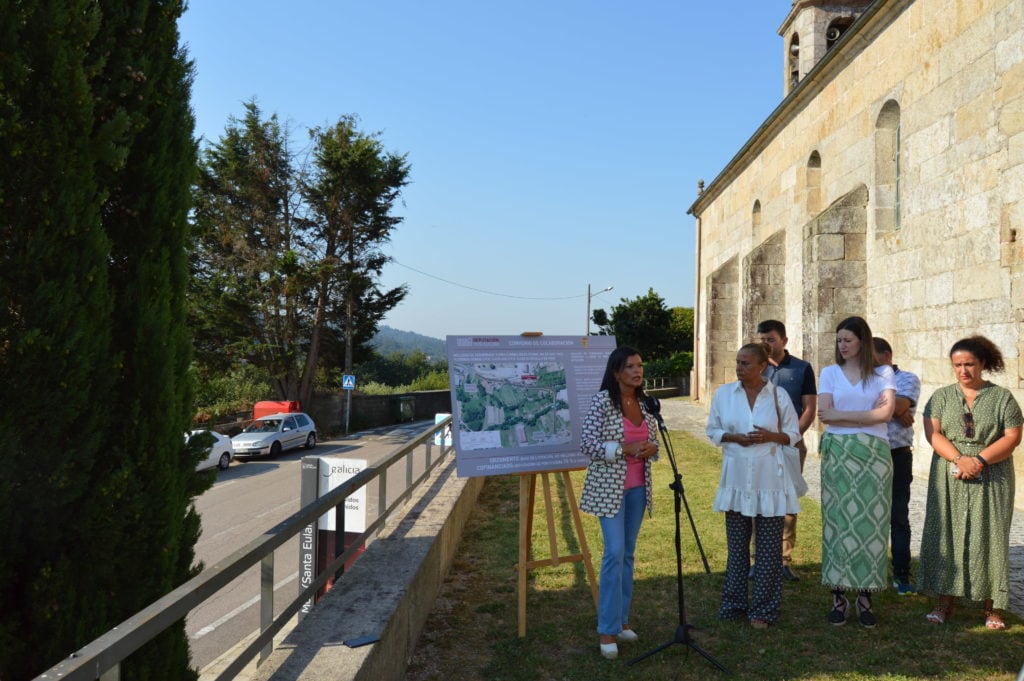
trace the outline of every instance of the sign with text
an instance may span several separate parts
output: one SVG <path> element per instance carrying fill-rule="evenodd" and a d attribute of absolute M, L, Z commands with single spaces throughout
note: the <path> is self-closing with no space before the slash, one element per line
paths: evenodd
<path fill-rule="evenodd" d="M 298 588 L 300 593 L 313 584 L 316 576 L 317 534 L 315 522 L 304 527 L 300 537 L 299 556 L 299 573 Z M 304 507 L 316 501 L 319 487 L 319 458 L 307 456 L 301 459 L 300 480 L 300 507 Z M 303 619 L 312 609 L 314 602 L 314 598 L 310 597 L 303 604 L 298 614 L 299 621 Z"/>
<path fill-rule="evenodd" d="M 357 459 L 323 456 L 320 460 L 319 495 L 321 497 L 364 470 L 367 466 L 366 459 Z M 352 533 L 360 533 L 366 530 L 367 500 L 366 486 L 365 485 L 346 498 L 344 505 L 344 531 Z M 319 517 L 318 529 L 332 531 L 336 530 L 335 513 L 331 512 Z"/>
<path fill-rule="evenodd" d="M 457 472 L 460 477 L 467 477 L 584 468 L 589 462 L 580 451 L 582 421 L 601 382 L 608 356 L 615 347 L 615 338 L 610 336 L 448 336 L 446 340 L 452 401 Z"/>

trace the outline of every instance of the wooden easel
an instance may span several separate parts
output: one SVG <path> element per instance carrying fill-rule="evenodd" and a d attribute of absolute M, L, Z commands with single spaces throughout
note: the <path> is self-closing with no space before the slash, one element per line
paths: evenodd
<path fill-rule="evenodd" d="M 519 559 L 516 567 L 518 571 L 518 637 L 526 636 L 526 600 L 528 573 L 530 569 L 547 566 L 557 566 L 564 562 L 584 562 L 595 606 L 598 601 L 598 586 L 582 523 L 579 509 L 568 470 L 520 473 L 519 514 Z M 560 556 L 558 552 L 555 521 L 552 503 L 552 495 L 549 477 L 552 473 L 561 475 L 580 548 L 580 553 Z M 551 557 L 543 560 L 532 560 L 531 544 L 537 476 L 541 476 Z"/>

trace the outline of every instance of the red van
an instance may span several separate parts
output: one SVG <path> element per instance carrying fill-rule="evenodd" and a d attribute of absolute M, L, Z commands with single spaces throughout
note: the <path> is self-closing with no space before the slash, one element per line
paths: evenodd
<path fill-rule="evenodd" d="M 302 412 L 300 402 L 294 401 L 262 401 L 255 403 L 253 410 L 253 420 L 258 419 L 264 416 L 280 413 Z"/>

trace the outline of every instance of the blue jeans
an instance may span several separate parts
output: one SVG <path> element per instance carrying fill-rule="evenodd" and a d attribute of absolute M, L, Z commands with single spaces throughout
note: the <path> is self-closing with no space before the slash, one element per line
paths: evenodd
<path fill-rule="evenodd" d="M 618 513 L 612 517 L 599 517 L 603 537 L 604 549 L 601 565 L 599 582 L 598 633 L 604 635 L 617 635 L 622 629 L 622 625 L 629 622 L 629 615 L 632 597 L 634 557 L 636 543 L 646 506 L 646 490 L 643 485 L 625 491 Z"/>
<path fill-rule="evenodd" d="M 912 479 L 913 454 L 911 448 L 905 447 L 891 450 L 893 470 L 891 519 L 891 541 L 893 577 L 909 581 L 910 577 L 911 548 L 911 531 L 909 519 L 909 504 Z"/>

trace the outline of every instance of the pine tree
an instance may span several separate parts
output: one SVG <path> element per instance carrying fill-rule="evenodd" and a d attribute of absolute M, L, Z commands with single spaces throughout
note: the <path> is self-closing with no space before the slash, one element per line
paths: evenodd
<path fill-rule="evenodd" d="M 331 327 L 343 329 L 344 371 L 351 374 L 356 346 L 368 342 L 376 333 L 379 321 L 405 298 L 406 288 L 402 286 L 383 292 L 378 286 L 379 276 L 389 259 L 380 249 L 403 218 L 391 214 L 403 187 L 408 183 L 409 167 L 406 156 L 385 151 L 378 137 L 359 132 L 354 117 L 342 117 L 333 127 L 312 130 L 314 166 L 311 179 L 303 187 L 303 195 L 309 206 L 310 234 L 323 252 L 315 288 L 318 305 L 304 379 L 311 380 L 319 349 L 319 337 Z M 312 385 L 304 382 L 301 394 L 311 393 Z"/>
<path fill-rule="evenodd" d="M 0 678 L 21 679 L 37 674 L 186 580 L 192 573 L 198 520 L 190 501 L 208 479 L 195 476 L 181 437 L 189 422 L 188 342 L 184 322 L 186 216 L 195 155 L 189 106 L 190 66 L 178 45 L 177 20 L 183 8 L 180 2 L 50 0 L 32 3 L 0 0 L 0 155 L 0 228 L 2 232 L 0 351 L 7 407 L 1 410 L 8 445 L 0 467 Z M 193 678 L 182 623 L 132 657 L 122 668 L 122 679 Z"/>
<path fill-rule="evenodd" d="M 199 238 L 193 258 L 192 318 L 200 331 L 196 339 L 197 357 L 202 364 L 220 363 L 226 352 L 266 370 L 273 379 L 279 398 L 309 403 L 317 370 L 326 364 L 351 369 L 356 355 L 371 356 L 369 345 L 383 316 L 405 297 L 405 286 L 383 291 L 378 286 L 379 276 L 388 259 L 379 249 L 402 219 L 390 214 L 410 171 L 405 156 L 386 152 L 377 138 L 357 131 L 353 117 L 342 117 L 334 127 L 312 130 L 311 164 L 303 166 L 289 149 L 288 136 L 273 116 L 265 119 L 255 102 L 248 102 L 243 119 L 232 118 L 222 138 L 203 151 L 194 217 Z M 219 320 L 216 328 L 202 324 L 202 317 Z"/>

